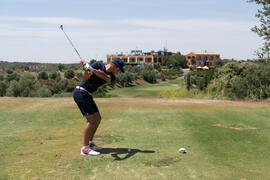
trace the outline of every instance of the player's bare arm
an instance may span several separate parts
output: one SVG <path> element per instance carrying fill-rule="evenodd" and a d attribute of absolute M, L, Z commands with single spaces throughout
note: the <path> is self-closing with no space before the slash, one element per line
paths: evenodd
<path fill-rule="evenodd" d="M 111 81 L 110 75 L 109 77 L 104 71 L 93 69 L 93 71 L 92 72 L 97 76 L 102 79 L 106 81 L 107 83 Z"/>

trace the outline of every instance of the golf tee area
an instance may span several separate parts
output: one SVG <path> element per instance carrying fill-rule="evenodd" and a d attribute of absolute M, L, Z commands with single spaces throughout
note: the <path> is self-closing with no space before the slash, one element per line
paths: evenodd
<path fill-rule="evenodd" d="M 135 89 L 132 95 L 132 88 L 122 88 L 118 97 L 102 98 L 95 98 L 96 102 L 102 115 L 102 121 L 94 139 L 95 143 L 104 148 L 101 155 L 95 157 L 91 156 L 80 156 L 80 150 L 82 143 L 83 126 L 85 121 L 71 97 L 63 98 L 9 98 L 5 97 L 0 99 L 0 179 L 146 179 L 236 179 L 240 180 L 257 179 L 270 179 L 270 173 L 270 120 L 269 116 L 270 110 L 269 103 L 263 103 L 197 99 L 170 99 L 155 97 L 158 87 L 153 85 Z M 181 148 L 185 148 L 188 153 L 182 154 L 177 151 Z"/>

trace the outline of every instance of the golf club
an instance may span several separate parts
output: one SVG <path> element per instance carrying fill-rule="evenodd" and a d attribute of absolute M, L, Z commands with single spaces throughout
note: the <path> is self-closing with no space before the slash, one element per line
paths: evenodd
<path fill-rule="evenodd" d="M 71 45 L 74 49 L 78 56 L 79 56 L 80 60 L 82 60 L 82 59 L 79 53 L 75 47 L 74 46 L 72 42 L 65 32 L 63 26 L 64 25 L 60 25 L 60 28 L 64 33 L 66 37 L 70 43 Z"/>

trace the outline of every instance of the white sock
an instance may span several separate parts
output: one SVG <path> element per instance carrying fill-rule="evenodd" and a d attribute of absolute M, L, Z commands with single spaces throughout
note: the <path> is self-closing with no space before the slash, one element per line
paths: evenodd
<path fill-rule="evenodd" d="M 90 148 L 88 144 L 87 146 L 83 146 L 83 149 L 89 149 Z"/>

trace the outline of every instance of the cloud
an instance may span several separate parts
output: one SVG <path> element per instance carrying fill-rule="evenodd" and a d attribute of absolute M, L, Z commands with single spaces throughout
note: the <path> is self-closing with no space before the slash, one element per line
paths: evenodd
<path fill-rule="evenodd" d="M 44 24 L 49 24 L 56 25 L 65 24 L 74 26 L 75 25 L 85 26 L 88 25 L 94 25 L 98 23 L 98 21 L 96 20 L 88 20 L 79 18 L 75 18 L 57 17 L 0 17 L 0 21 L 6 21 L 15 23 L 18 22 L 28 22 Z"/>
<path fill-rule="evenodd" d="M 78 49 L 86 57 L 91 57 L 96 56 L 105 58 L 106 54 L 122 51 L 128 51 L 137 47 L 144 50 L 159 50 L 167 43 L 169 50 L 187 53 L 190 51 L 204 51 L 202 50 L 215 51 L 221 53 L 223 58 L 231 58 L 242 59 L 253 58 L 254 50 L 259 48 L 261 40 L 249 29 L 256 24 L 255 22 L 240 20 L 216 19 L 131 19 L 107 19 L 103 20 L 97 19 L 90 19 L 54 17 L 0 17 L 0 35 L 2 43 L 9 42 L 10 46 L 0 46 L 4 53 L 2 57 L 12 57 L 16 55 L 21 57 L 26 56 L 24 52 L 28 52 L 27 56 L 30 58 L 33 52 L 27 49 L 36 49 L 36 53 L 34 57 L 37 59 L 47 59 L 45 58 L 56 59 L 65 56 L 65 58 L 72 57 L 73 53 L 65 53 L 71 51 L 69 45 L 61 31 L 59 30 L 58 25 L 63 24 L 68 28 L 67 32 Z M 22 45 L 16 42 L 18 39 L 28 45 L 23 47 Z M 15 52 L 14 53 L 14 49 L 19 49 Z"/>

